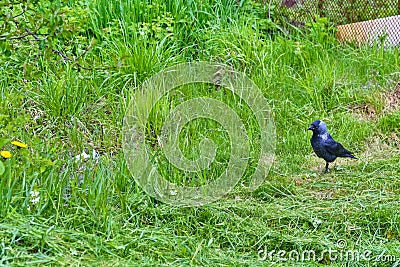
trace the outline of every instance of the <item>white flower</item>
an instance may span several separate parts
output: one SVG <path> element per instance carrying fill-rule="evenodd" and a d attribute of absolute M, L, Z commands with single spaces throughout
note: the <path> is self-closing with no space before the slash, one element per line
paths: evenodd
<path fill-rule="evenodd" d="M 100 157 L 96 150 L 93 149 L 92 154 L 92 159 L 97 163 L 98 163 L 99 157 Z"/>
<path fill-rule="evenodd" d="M 75 156 L 75 162 L 84 161 L 89 160 L 87 159 L 93 158 L 91 159 L 97 163 L 99 159 L 99 155 L 96 150 L 93 149 L 91 155 L 86 153 L 84 150 L 80 155 Z"/>
<path fill-rule="evenodd" d="M 86 160 L 90 158 L 90 154 L 89 156 L 84 150 L 83 152 L 75 157 L 76 159 L 75 161 L 77 162 L 81 160 Z"/>
<path fill-rule="evenodd" d="M 40 195 L 38 194 L 41 194 L 37 191 L 31 191 L 30 193 L 30 197 L 31 195 L 30 201 L 33 205 L 37 204 L 40 200 Z"/>

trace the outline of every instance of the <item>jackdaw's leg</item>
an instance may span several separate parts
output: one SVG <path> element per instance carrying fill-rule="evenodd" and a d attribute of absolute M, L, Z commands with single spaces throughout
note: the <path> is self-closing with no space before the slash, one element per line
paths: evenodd
<path fill-rule="evenodd" d="M 328 166 L 329 164 L 330 163 L 326 162 L 325 169 L 324 173 L 323 171 L 324 174 L 327 173 L 328 169 L 329 170 Z"/>

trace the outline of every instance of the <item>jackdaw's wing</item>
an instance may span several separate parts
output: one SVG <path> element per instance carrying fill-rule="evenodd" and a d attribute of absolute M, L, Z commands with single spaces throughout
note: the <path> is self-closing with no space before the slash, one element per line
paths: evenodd
<path fill-rule="evenodd" d="M 353 158 L 352 152 L 351 152 L 344 148 L 341 144 L 337 142 L 331 137 L 324 141 L 324 146 L 328 152 L 338 157 L 348 157 Z"/>

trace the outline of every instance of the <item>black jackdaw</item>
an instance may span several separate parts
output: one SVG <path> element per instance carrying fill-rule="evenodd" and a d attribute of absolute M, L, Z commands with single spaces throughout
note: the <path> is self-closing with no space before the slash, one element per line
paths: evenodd
<path fill-rule="evenodd" d="M 339 143 L 334 140 L 328 132 L 327 128 L 326 123 L 320 120 L 317 120 L 312 123 L 308 129 L 312 131 L 313 133 L 311 140 L 311 144 L 314 151 L 318 157 L 323 158 L 326 162 L 324 174 L 328 171 L 328 167 L 329 163 L 334 161 L 338 157 L 347 157 L 357 159 L 353 154 L 353 153 L 347 150 Z"/>

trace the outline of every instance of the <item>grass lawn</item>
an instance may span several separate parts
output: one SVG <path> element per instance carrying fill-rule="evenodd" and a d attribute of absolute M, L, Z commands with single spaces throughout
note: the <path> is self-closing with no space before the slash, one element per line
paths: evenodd
<path fill-rule="evenodd" d="M 33 1 L 0 4 L 0 33 L 0 159 L 0 265 L 143 266 L 348 266 L 398 266 L 400 262 L 400 61 L 398 49 L 384 49 L 378 44 L 371 47 L 357 47 L 336 42 L 334 28 L 323 19 L 307 24 L 301 31 L 273 23 L 282 20 L 274 9 L 270 10 L 259 2 L 222 0 L 125 1 L 105 0 Z M 191 99 L 205 97 L 222 101 L 234 111 L 242 121 L 248 137 L 249 157 L 244 175 L 236 186 L 219 200 L 202 206 L 181 207 L 164 203 L 146 194 L 131 175 L 123 153 L 123 121 L 130 102 L 146 80 L 166 68 L 190 61 L 219 62 L 247 75 L 263 93 L 273 114 L 276 136 L 275 160 L 262 185 L 252 192 L 247 188 L 260 156 L 261 132 L 251 108 L 229 89 L 207 84 L 190 84 L 181 86 L 166 94 L 150 112 L 145 139 L 158 172 L 171 182 L 185 186 L 203 186 L 225 172 L 232 152 L 229 133 L 218 121 L 200 118 L 186 124 L 179 134 L 179 148 L 188 160 L 197 160 L 205 137 L 214 142 L 216 155 L 211 165 L 201 172 L 184 171 L 171 164 L 158 143 L 170 110 Z M 306 130 L 312 121 L 324 119 L 333 137 L 356 155 L 358 160 L 338 159 L 327 174 L 321 174 L 326 163 L 314 154 L 310 144 L 311 132 Z"/>

